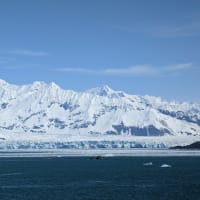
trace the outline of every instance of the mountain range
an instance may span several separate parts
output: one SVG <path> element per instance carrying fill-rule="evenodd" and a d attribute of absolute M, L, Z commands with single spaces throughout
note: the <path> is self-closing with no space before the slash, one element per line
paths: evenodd
<path fill-rule="evenodd" d="M 63 89 L 53 82 L 48 84 L 43 82 L 36 81 L 31 84 L 19 86 L 10 84 L 3 80 L 0 80 L 0 149 L 11 148 L 109 148 L 154 147 L 164 148 L 175 145 L 185 144 L 199 140 L 200 134 L 200 104 L 196 103 L 169 101 L 162 100 L 160 97 L 133 95 L 120 91 L 115 91 L 106 85 L 88 90 L 84 92 L 78 92 Z"/>

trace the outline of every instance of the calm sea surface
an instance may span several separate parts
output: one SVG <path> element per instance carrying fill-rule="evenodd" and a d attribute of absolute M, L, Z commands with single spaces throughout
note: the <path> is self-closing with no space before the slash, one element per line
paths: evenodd
<path fill-rule="evenodd" d="M 97 199 L 114 200 L 153 200 L 157 199 L 162 200 L 189 200 L 200 200 L 200 157 L 124 157 L 116 157 L 106 158 L 102 160 L 95 160 L 85 157 L 69 157 L 67 158 L 0 158 L 0 200 L 14 199 L 23 200 L 84 200 L 93 200 Z M 171 165 L 171 168 L 162 168 L 159 166 L 165 163 Z M 152 162 L 153 166 L 142 166 L 147 162 Z"/>

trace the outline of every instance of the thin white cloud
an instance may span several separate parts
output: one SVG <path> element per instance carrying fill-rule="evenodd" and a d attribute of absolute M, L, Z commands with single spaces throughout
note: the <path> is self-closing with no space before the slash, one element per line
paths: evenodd
<path fill-rule="evenodd" d="M 37 69 L 37 70 L 41 69 L 42 66 L 38 64 L 31 63 L 31 64 L 28 63 L 24 64 L 26 63 L 20 64 L 13 64 L 9 63 L 11 64 L 2 65 L 4 64 L 0 65 L 0 69 L 3 70 L 18 70 L 33 69 Z"/>
<path fill-rule="evenodd" d="M 99 70 L 84 68 L 73 68 L 69 67 L 56 69 L 56 71 L 68 72 L 81 73 L 99 74 L 100 75 L 153 75 L 158 72 L 157 71 L 156 68 L 154 68 L 150 66 L 146 65 L 140 65 L 142 66 L 137 65 L 139 66 L 135 66 L 127 68 L 107 68 Z"/>
<path fill-rule="evenodd" d="M 0 67 L 1 70 L 21 70 L 25 68 L 14 66 L 2 66 L 4 67 Z"/>
<path fill-rule="evenodd" d="M 181 25 L 173 26 L 167 25 L 163 25 L 155 27 L 147 27 L 149 26 L 142 27 L 144 26 L 134 27 L 124 26 L 118 25 L 112 26 L 112 28 L 121 31 L 135 34 L 136 33 L 142 34 L 150 36 L 168 38 L 187 37 L 189 37 L 200 36 L 200 21 L 194 21 L 196 22 L 191 21 L 190 23 Z"/>
<path fill-rule="evenodd" d="M 72 73 L 101 75 L 116 76 L 152 76 L 167 75 L 171 75 L 175 74 L 176 75 L 189 70 L 194 70 L 198 68 L 191 63 L 182 63 L 180 64 L 170 65 L 166 66 L 162 66 L 142 65 L 138 65 L 130 67 L 120 68 L 106 68 L 102 69 L 82 68 L 71 67 L 57 68 L 51 69 L 51 71 L 56 71 L 61 72 Z M 24 66 L 5 66 L 1 65 L 0 69 L 8 70 L 13 69 L 17 70 L 18 69 L 25 69 L 28 65 L 31 69 L 32 67 L 41 66 L 39 65 L 32 64 L 30 65 L 31 64 Z"/>
<path fill-rule="evenodd" d="M 152 29 L 152 34 L 155 35 L 163 37 L 187 37 L 200 36 L 200 22 L 191 22 L 190 24 L 175 26 L 163 26 L 156 28 Z"/>
<path fill-rule="evenodd" d="M 138 65 L 126 68 L 107 68 L 99 70 L 95 69 L 83 68 L 71 68 L 73 67 L 59 68 L 53 70 L 56 71 L 65 72 L 82 73 L 94 74 L 103 75 L 110 75 L 115 76 L 122 75 L 145 76 L 152 76 L 170 74 L 168 73 L 172 74 L 174 72 L 181 72 L 184 70 L 192 69 L 193 65 L 192 63 L 182 63 L 184 64 L 179 64 L 161 67 L 154 67 L 150 65 Z"/>
<path fill-rule="evenodd" d="M 171 72 L 178 71 L 187 70 L 193 68 L 193 64 L 191 63 L 185 63 L 181 64 L 173 65 L 165 67 L 166 70 Z"/>
<path fill-rule="evenodd" d="M 10 52 L 10 53 L 23 56 L 46 56 L 49 54 L 47 52 L 41 51 L 36 51 L 26 50 L 19 49 L 11 51 Z"/>
<path fill-rule="evenodd" d="M 137 65 L 139 66 L 135 66 L 127 68 L 109 68 L 102 71 L 103 74 L 114 75 L 153 75 L 157 74 L 158 70 L 156 68 L 146 65 Z"/>
<path fill-rule="evenodd" d="M 73 68 L 68 67 L 64 68 L 59 68 L 54 71 L 68 72 L 72 72 L 83 73 L 96 73 L 100 72 L 95 70 L 84 68 Z"/>

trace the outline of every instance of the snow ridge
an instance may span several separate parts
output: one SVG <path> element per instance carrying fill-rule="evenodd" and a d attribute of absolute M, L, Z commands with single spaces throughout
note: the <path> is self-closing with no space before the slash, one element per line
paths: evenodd
<path fill-rule="evenodd" d="M 88 90 L 84 92 L 77 92 L 70 90 L 64 90 L 54 83 L 35 82 L 31 84 L 27 85 L 18 86 L 10 84 L 3 80 L 0 80 L 0 133 L 2 138 L 11 138 L 10 134 L 17 134 L 19 142 L 25 135 L 42 135 L 45 137 L 50 135 L 53 139 L 56 134 L 60 134 L 65 138 L 73 137 L 75 140 L 80 141 L 80 138 L 91 138 L 91 140 L 110 138 L 113 137 L 120 141 L 127 137 L 129 141 L 134 141 L 141 137 L 147 138 L 150 137 L 162 137 L 164 138 L 172 136 L 189 138 L 188 137 L 198 138 L 200 135 L 200 104 L 182 102 L 184 103 L 174 102 L 167 102 L 158 97 L 130 95 L 120 91 L 115 91 L 105 85 L 101 87 Z"/>

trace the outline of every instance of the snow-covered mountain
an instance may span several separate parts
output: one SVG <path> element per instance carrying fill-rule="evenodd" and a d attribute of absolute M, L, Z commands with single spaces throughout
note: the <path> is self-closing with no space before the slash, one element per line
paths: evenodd
<path fill-rule="evenodd" d="M 5 146 L 5 140 L 10 145 L 12 140 L 20 146 L 22 142 L 32 141 L 41 143 L 41 141 L 52 142 L 67 142 L 73 146 L 71 142 L 77 142 L 78 146 L 85 146 L 86 143 L 82 144 L 83 141 L 88 142 L 89 148 L 97 142 L 100 147 L 105 144 L 109 147 L 113 147 L 115 141 L 118 141 L 118 146 L 125 142 L 130 147 L 140 145 L 144 146 L 144 141 L 147 146 L 163 145 L 163 147 L 182 143 L 186 144 L 196 140 L 200 137 L 200 104 L 190 103 L 167 102 L 158 97 L 146 96 L 130 95 L 120 91 L 115 91 L 107 86 L 91 89 L 84 92 L 77 92 L 70 90 L 64 90 L 54 83 L 47 84 L 43 82 L 35 82 L 29 85 L 18 86 L 10 84 L 0 79 L 0 134 L 1 144 Z"/>

